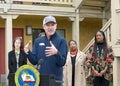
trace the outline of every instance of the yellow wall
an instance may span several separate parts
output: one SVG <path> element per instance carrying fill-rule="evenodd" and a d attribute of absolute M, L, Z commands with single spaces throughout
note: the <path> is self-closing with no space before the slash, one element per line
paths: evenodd
<path fill-rule="evenodd" d="M 32 17 L 34 16 L 19 16 L 17 19 L 13 20 L 13 28 L 19 28 L 17 27 L 25 29 L 24 30 L 24 45 L 30 40 L 32 40 L 32 35 L 28 36 L 26 34 L 26 28 L 25 30 L 26 26 L 27 25 L 31 25 L 33 29 L 34 28 L 41 28 L 42 27 L 41 24 L 42 24 L 41 21 L 42 21 L 41 17 L 37 16 Z M 31 45 L 31 50 L 32 48 L 32 43 Z"/>
<path fill-rule="evenodd" d="M 24 28 L 24 44 L 25 44 L 30 40 L 32 40 L 32 36 L 26 36 L 26 30 L 25 29 L 26 25 L 31 25 L 33 29 L 34 28 L 40 28 L 41 30 L 42 26 L 42 21 L 44 17 L 42 16 L 19 16 L 17 19 L 13 20 L 13 28 Z M 65 36 L 67 40 L 70 40 L 72 37 L 72 33 L 71 35 L 72 31 L 72 27 L 71 29 L 72 25 L 72 22 L 70 21 L 66 18 L 62 17 L 63 18 L 59 17 L 61 18 L 57 17 L 56 21 L 57 19 L 58 28 L 56 29 L 65 29 L 65 34 L 66 32 Z M 31 47 L 32 49 L 32 46 Z"/>
<path fill-rule="evenodd" d="M 67 42 L 72 39 L 72 21 L 68 20 L 68 18 L 65 19 L 57 21 L 58 23 L 58 29 L 65 29 L 65 33 L 67 33 L 65 35 Z"/>
<path fill-rule="evenodd" d="M 94 36 L 95 32 L 99 30 L 101 28 L 102 24 L 102 20 L 100 19 L 94 19 L 86 18 L 81 22 L 80 23 L 80 49 L 82 50 Z M 32 40 L 32 36 L 26 36 L 26 29 L 25 31 L 26 25 L 30 25 L 34 28 L 40 28 L 41 30 L 42 26 L 42 21 L 44 17 L 42 16 L 22 16 L 24 15 L 20 16 L 16 19 L 13 20 L 13 28 L 23 28 L 24 30 L 24 44 L 25 44 L 30 40 Z M 72 39 L 72 22 L 68 20 L 70 19 L 63 17 L 56 17 L 58 26 L 58 29 L 65 29 L 65 33 L 66 33 L 65 35 L 67 42 Z M 0 28 L 4 27 L 5 25 L 5 20 L 1 19 L 0 20 Z M 32 43 L 31 45 L 31 50 L 32 48 Z"/>
<path fill-rule="evenodd" d="M 5 27 L 5 20 L 0 17 L 0 29 Z"/>
<path fill-rule="evenodd" d="M 80 21 L 80 49 L 82 50 L 90 41 L 94 36 L 97 31 L 101 29 L 102 25 L 102 19 L 101 19 L 88 18 L 84 19 L 81 23 Z"/>

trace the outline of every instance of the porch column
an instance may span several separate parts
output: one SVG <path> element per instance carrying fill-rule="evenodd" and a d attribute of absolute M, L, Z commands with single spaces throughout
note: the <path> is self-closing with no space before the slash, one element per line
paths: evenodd
<path fill-rule="evenodd" d="M 5 71 L 6 77 L 8 74 L 8 52 L 12 50 L 12 33 L 13 35 L 12 30 L 12 19 L 16 19 L 17 17 L 17 15 L 1 15 L 2 18 L 5 19 L 5 68 L 6 66 Z M 7 78 L 6 81 L 7 83 Z"/>
<path fill-rule="evenodd" d="M 111 2 L 112 1 L 108 1 L 106 4 L 105 8 L 103 8 L 103 16 L 102 25 L 103 27 L 106 23 L 111 17 L 111 10 L 110 12 L 111 8 L 110 10 Z"/>
<path fill-rule="evenodd" d="M 119 30 L 120 26 L 119 24 L 120 20 L 119 21 L 120 17 L 119 12 L 118 14 L 116 10 L 119 9 L 120 9 L 119 4 L 120 6 L 120 4 L 119 0 L 113 1 L 115 0 L 111 0 L 111 17 L 112 21 L 111 30 L 111 38 L 112 44 L 115 44 L 116 43 L 119 38 L 120 40 L 120 28 Z"/>
<path fill-rule="evenodd" d="M 79 35 L 80 37 L 79 30 L 79 10 L 77 9 L 76 11 L 76 15 L 73 22 L 72 27 L 72 39 L 76 41 L 79 48 L 80 48 L 80 44 L 79 40 L 80 42 Z"/>
<path fill-rule="evenodd" d="M 107 20 L 106 16 L 106 12 L 104 8 L 103 13 L 103 17 L 102 22 L 102 26 L 104 26 L 108 20 Z"/>
<path fill-rule="evenodd" d="M 119 82 L 120 78 L 120 52 L 119 54 L 120 50 L 120 44 L 118 45 L 114 45 L 113 48 L 115 56 L 114 60 L 113 69 L 113 86 L 119 86 L 120 84 L 120 80 Z"/>
<path fill-rule="evenodd" d="M 120 61 L 120 24 L 119 26 L 120 18 L 120 1 L 119 0 L 113 1 L 115 0 L 111 0 L 111 16 L 112 20 L 111 31 L 111 39 L 113 47 L 113 48 L 115 55 L 115 59 L 113 67 L 113 82 L 114 86 L 119 86 L 120 84 L 119 79 L 120 81 L 120 67 L 119 69 Z M 119 9 L 119 12 L 116 11 Z"/>

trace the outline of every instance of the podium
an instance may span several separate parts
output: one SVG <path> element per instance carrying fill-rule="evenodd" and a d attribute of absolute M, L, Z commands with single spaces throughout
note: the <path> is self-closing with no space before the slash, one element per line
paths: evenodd
<path fill-rule="evenodd" d="M 13 82 L 15 79 L 15 84 L 18 86 L 60 86 L 60 85 L 62 82 L 63 81 L 55 80 L 55 75 L 43 74 L 45 75 L 39 74 L 39 73 L 33 66 L 29 65 L 24 65 L 22 66 L 16 71 L 15 75 L 15 77 L 13 72 L 12 76 L 13 74 Z"/>
<path fill-rule="evenodd" d="M 63 82 L 61 81 L 57 81 L 55 80 L 55 76 L 53 75 L 40 75 L 40 82 L 39 86 L 61 86 L 59 85 Z"/>

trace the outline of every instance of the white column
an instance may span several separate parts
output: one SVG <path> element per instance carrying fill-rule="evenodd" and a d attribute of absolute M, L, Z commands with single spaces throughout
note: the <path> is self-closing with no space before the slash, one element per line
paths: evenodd
<path fill-rule="evenodd" d="M 75 18 L 73 18 L 72 23 L 72 39 L 75 40 L 75 35 L 74 37 L 75 31 L 75 27 L 76 29 L 75 24 Z"/>
<path fill-rule="evenodd" d="M 73 36 L 73 35 L 75 32 L 75 17 L 69 17 L 69 20 L 72 21 L 72 35 L 72 39 L 75 40 L 75 36 Z"/>
<path fill-rule="evenodd" d="M 13 18 L 17 18 L 17 15 L 13 16 L 14 15 L 1 15 L 2 18 L 6 19 L 5 22 L 5 65 L 6 69 L 5 67 L 5 73 L 7 77 L 9 71 L 8 70 L 8 52 L 12 50 L 12 33 L 13 35 L 12 30 L 12 20 Z M 7 82 L 7 81 L 6 80 L 6 82 Z"/>
<path fill-rule="evenodd" d="M 119 45 L 115 45 L 114 44 L 113 49 L 115 56 L 113 67 L 113 86 L 119 86 L 120 84 L 119 79 L 120 81 L 120 52 L 119 54 L 120 48 L 120 43 Z"/>
<path fill-rule="evenodd" d="M 111 13 L 110 15 L 111 11 L 110 13 L 111 8 L 110 10 L 111 2 L 109 0 L 106 4 L 105 8 L 103 8 L 103 18 L 102 25 L 104 26 L 109 19 L 111 18 Z"/>
<path fill-rule="evenodd" d="M 73 35 L 72 33 L 73 38 L 77 43 L 77 44 L 80 49 L 80 44 L 79 40 L 80 42 L 79 36 L 80 38 L 79 27 L 79 10 L 77 8 L 76 13 L 76 15 L 74 23 L 73 22 L 74 28 L 72 29 L 73 31 Z"/>
<path fill-rule="evenodd" d="M 103 10 L 103 14 L 102 25 L 103 26 L 106 24 L 107 20 L 106 16 L 106 12 L 107 11 Z"/>
<path fill-rule="evenodd" d="M 77 11 L 75 12 L 76 16 L 74 17 L 69 17 L 70 21 L 72 21 L 72 39 L 76 41 L 79 48 L 80 48 L 80 45 L 79 40 L 80 42 L 79 38 L 80 34 L 79 36 L 79 22 L 81 19 L 79 16 L 79 10 L 75 10 Z M 82 19 L 83 21 L 83 18 Z"/>
<path fill-rule="evenodd" d="M 120 17 L 119 13 L 116 12 L 116 9 L 120 9 L 120 1 L 119 0 L 113 1 L 115 0 L 111 0 L 111 16 L 112 20 L 111 31 L 111 39 L 113 47 L 113 48 L 115 55 L 115 59 L 113 69 L 113 82 L 114 86 L 119 86 L 120 84 L 119 79 L 120 81 L 120 67 L 119 69 L 120 61 L 120 52 L 119 54 L 120 48 L 120 43 L 118 39 L 120 38 L 120 27 L 119 23 Z M 116 42 L 118 42 L 117 44 L 116 46 Z"/>
<path fill-rule="evenodd" d="M 120 34 L 119 36 L 120 32 L 119 27 L 120 29 L 119 21 L 120 17 L 118 16 L 120 16 L 117 12 L 116 14 L 116 9 L 120 8 L 119 7 L 118 4 L 119 6 L 119 0 L 113 1 L 115 0 L 111 0 L 111 17 L 112 21 L 111 30 L 111 38 L 112 44 L 115 44 L 118 38 L 119 40 L 120 36 Z"/>

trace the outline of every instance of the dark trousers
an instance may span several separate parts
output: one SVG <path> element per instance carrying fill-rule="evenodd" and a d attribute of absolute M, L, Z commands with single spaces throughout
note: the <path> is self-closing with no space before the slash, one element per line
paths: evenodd
<path fill-rule="evenodd" d="M 15 83 L 14 75 L 15 76 L 13 73 L 11 73 L 8 75 L 8 79 L 9 83 L 8 81 L 8 86 L 16 86 Z"/>
<path fill-rule="evenodd" d="M 103 77 L 95 77 L 93 81 L 94 86 L 109 86 L 109 81 L 107 80 Z"/>
<path fill-rule="evenodd" d="M 15 83 L 15 81 L 13 80 L 9 80 L 9 86 L 16 86 Z"/>

